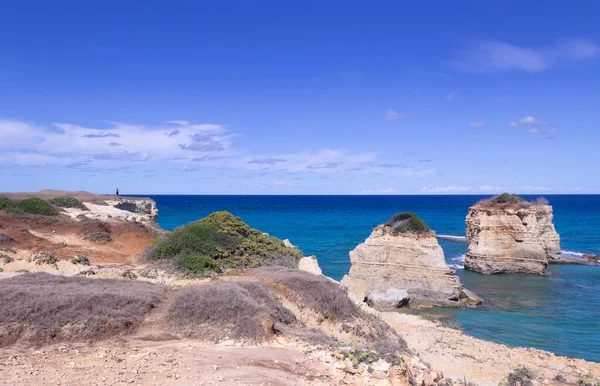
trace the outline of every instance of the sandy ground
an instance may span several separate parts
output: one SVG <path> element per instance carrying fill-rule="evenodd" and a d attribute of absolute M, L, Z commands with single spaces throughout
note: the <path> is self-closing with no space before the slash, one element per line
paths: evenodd
<path fill-rule="evenodd" d="M 600 378 L 600 364 L 558 356 L 545 351 L 529 348 L 511 348 L 507 346 L 479 339 L 466 335 L 462 331 L 445 327 L 431 321 L 412 315 L 397 313 L 386 312 L 378 314 L 388 323 L 400 332 L 412 350 L 435 369 L 452 378 L 464 378 L 474 381 L 480 385 L 496 385 L 518 366 L 524 365 L 533 369 L 543 378 L 552 381 L 556 375 L 561 374 L 570 382 L 577 383 L 583 376 L 591 374 L 591 378 L 595 379 Z"/>

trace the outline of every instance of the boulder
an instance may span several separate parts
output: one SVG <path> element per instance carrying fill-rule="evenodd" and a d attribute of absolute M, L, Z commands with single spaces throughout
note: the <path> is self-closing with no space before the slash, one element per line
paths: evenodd
<path fill-rule="evenodd" d="M 384 292 L 373 291 L 366 293 L 364 300 L 369 306 L 379 308 L 399 308 L 404 306 L 408 304 L 410 299 L 407 291 L 402 289 L 393 288 L 389 288 Z"/>
<path fill-rule="evenodd" d="M 593 262 L 600 263 L 600 256 L 593 254 L 585 254 L 583 257 L 585 260 Z"/>
<path fill-rule="evenodd" d="M 486 274 L 507 273 L 518 273 L 545 274 L 548 261 L 560 261 L 560 238 L 556 231 L 552 222 L 553 214 L 551 205 L 531 203 L 526 203 L 511 205 L 495 205 L 488 202 L 482 202 L 471 207 L 466 218 L 466 235 L 468 246 L 465 262 L 465 268 L 477 272 Z"/>
<path fill-rule="evenodd" d="M 304 256 L 299 260 L 298 265 L 298 269 L 304 271 L 317 275 L 322 275 L 322 271 L 319 266 L 318 263 L 316 256 Z"/>
<path fill-rule="evenodd" d="M 347 289 L 359 299 L 383 299 L 390 289 L 406 291 L 409 299 L 409 306 L 431 306 L 435 305 L 459 307 L 473 303 L 469 299 L 461 295 L 463 288 L 458 277 L 446 264 L 443 251 L 438 242 L 433 231 L 428 230 L 416 232 L 408 231 L 400 233 L 394 232 L 393 224 L 388 223 L 376 227 L 367 239 L 350 252 L 351 267 L 349 273 L 340 281 Z"/>
<path fill-rule="evenodd" d="M 0 233 L 0 244 L 7 244 L 13 242 L 15 241 L 8 235 L 4 233 Z"/>

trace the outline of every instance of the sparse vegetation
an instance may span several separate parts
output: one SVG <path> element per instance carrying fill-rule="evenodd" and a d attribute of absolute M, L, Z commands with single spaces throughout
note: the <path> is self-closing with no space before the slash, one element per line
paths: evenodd
<path fill-rule="evenodd" d="M 0 252 L 0 258 L 3 262 L 4 264 L 8 264 L 14 261 L 14 260 L 15 259 L 10 256 L 5 254 L 1 254 Z"/>
<path fill-rule="evenodd" d="M 296 268 L 298 260 L 302 257 L 302 253 L 299 249 L 286 247 L 282 241 L 250 227 L 239 218 L 228 212 L 223 211 L 214 213 L 203 219 L 178 228 L 155 243 L 145 253 L 146 258 L 150 260 L 157 260 L 168 259 L 173 261 L 175 265 L 189 273 L 198 274 L 204 274 L 221 271 L 230 268 L 237 268 L 256 267 L 266 265 L 278 265 Z"/>
<path fill-rule="evenodd" d="M 82 202 L 77 199 L 73 197 L 59 197 L 51 199 L 48 201 L 53 205 L 64 208 L 77 208 L 85 210 L 87 210 L 87 208 Z"/>
<path fill-rule="evenodd" d="M 392 219 L 385 224 L 391 229 L 391 234 L 397 234 L 410 232 L 415 233 L 426 233 L 430 231 L 430 229 L 426 223 L 415 214 L 411 212 L 404 212 L 397 214 L 393 215 Z"/>
<path fill-rule="evenodd" d="M 518 204 L 526 201 L 525 199 L 515 194 L 505 193 L 503 193 L 499 195 L 492 198 L 491 201 L 492 204 L 502 204 L 506 203 L 513 204 Z"/>
<path fill-rule="evenodd" d="M 478 206 L 489 207 L 496 207 L 523 208 L 527 208 L 533 205 L 547 205 L 550 203 L 546 198 L 542 197 L 537 198 L 535 201 L 528 201 L 519 195 L 507 193 L 502 193 L 502 194 L 486 199 L 480 200 L 477 204 Z"/>
<path fill-rule="evenodd" d="M 507 386 L 533 386 L 536 375 L 533 370 L 525 366 L 518 367 L 512 372 L 507 376 Z"/>
<path fill-rule="evenodd" d="M 277 302 L 264 284 L 256 281 L 223 282 L 216 281 L 208 284 L 184 288 L 176 296 L 168 312 L 168 317 L 171 327 L 188 336 L 214 341 L 219 341 L 227 338 L 255 340 L 263 340 L 272 333 L 272 329 L 275 322 L 290 323 L 290 312 Z"/>
<path fill-rule="evenodd" d="M 338 321 L 351 321 L 360 315 L 358 309 L 355 305 L 348 297 L 346 293 L 339 285 L 323 276 L 314 275 L 304 271 L 282 267 L 261 267 L 248 273 L 270 282 L 283 285 L 295 293 L 295 294 L 305 306 L 321 314 L 325 318 Z"/>
<path fill-rule="evenodd" d="M 85 237 L 85 239 L 95 242 L 110 242 L 112 239 L 110 233 L 106 232 L 95 232 Z"/>
<path fill-rule="evenodd" d="M 39 346 L 60 341 L 94 341 L 133 330 L 143 319 L 145 314 L 157 306 L 167 291 L 165 287 L 137 281 L 109 279 L 89 279 L 78 277 L 66 277 L 40 273 L 29 273 L 0 281 L 0 347 L 5 347 L 18 342 Z"/>
<path fill-rule="evenodd" d="M 59 260 L 56 256 L 49 252 L 39 252 L 32 255 L 29 260 L 32 262 L 34 262 L 38 265 L 44 265 L 42 264 L 52 265 L 57 268 L 57 264 L 56 264 Z"/>
<path fill-rule="evenodd" d="M 342 348 L 339 352 L 344 358 L 348 358 L 351 360 L 352 364 L 356 366 L 360 363 L 365 363 L 370 364 L 378 360 L 379 356 L 377 352 L 372 348 L 362 348 L 354 341 L 351 346 Z"/>
<path fill-rule="evenodd" d="M 83 255 L 76 255 L 71 259 L 71 263 L 76 264 L 76 265 L 79 264 L 89 266 L 90 264 L 89 258 L 87 256 Z"/>

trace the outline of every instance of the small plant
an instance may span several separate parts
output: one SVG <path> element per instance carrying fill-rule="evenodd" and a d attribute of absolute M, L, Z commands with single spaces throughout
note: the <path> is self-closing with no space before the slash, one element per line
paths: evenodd
<path fill-rule="evenodd" d="M 76 255 L 71 259 L 71 263 L 76 264 L 76 265 L 79 264 L 89 266 L 90 264 L 89 258 L 87 256 L 83 255 Z"/>
<path fill-rule="evenodd" d="M 112 239 L 110 233 L 106 232 L 95 232 L 84 238 L 88 240 L 95 242 L 110 242 Z"/>
<path fill-rule="evenodd" d="M 512 371 L 507 377 L 507 386 L 533 386 L 536 374 L 533 370 L 525 366 L 521 366 Z"/>
<path fill-rule="evenodd" d="M 125 279 L 133 280 L 137 280 L 137 275 L 131 270 L 127 270 L 123 272 L 121 276 Z"/>
<path fill-rule="evenodd" d="M 340 349 L 340 354 L 345 358 L 350 359 L 353 365 L 356 366 L 361 363 L 371 364 L 379 359 L 378 353 L 372 347 L 364 349 L 359 346 L 356 342 L 352 342 L 351 346 L 344 348 Z"/>
<path fill-rule="evenodd" d="M 581 386 L 600 386 L 600 379 L 594 380 L 593 375 L 589 374 L 585 375 L 583 375 L 579 381 L 578 385 Z"/>
<path fill-rule="evenodd" d="M 17 250 L 13 248 L 0 248 L 0 252 L 10 253 L 12 254 L 16 254 L 17 252 Z"/>
<path fill-rule="evenodd" d="M 6 264 L 10 263 L 14 261 L 14 258 L 5 254 L 0 254 L 0 259 L 2 259 L 3 263 Z"/>
<path fill-rule="evenodd" d="M 43 200 L 39 198 L 30 198 L 19 201 L 15 206 L 8 208 L 12 213 L 26 213 L 39 215 L 52 216 L 56 216 L 58 213 L 54 207 L 47 201 Z"/>
<path fill-rule="evenodd" d="M 56 256 L 49 252 L 39 252 L 31 256 L 30 261 L 34 262 L 38 265 L 46 264 L 48 265 L 52 265 L 57 268 L 57 264 L 56 264 L 59 260 Z"/>
<path fill-rule="evenodd" d="M 77 199 L 73 197 L 58 197 L 56 198 L 50 199 L 49 202 L 50 203 L 56 206 L 64 208 L 77 208 L 85 210 L 87 210 L 87 208 L 82 202 Z"/>
<path fill-rule="evenodd" d="M 97 200 L 96 205 L 106 206 L 109 206 L 109 204 L 105 201 L 101 200 L 103 201 L 98 201 Z"/>
<path fill-rule="evenodd" d="M 388 221 L 385 225 L 389 226 L 392 234 L 397 234 L 410 232 L 415 233 L 426 233 L 430 231 L 430 229 L 426 223 L 415 214 L 411 212 L 402 212 L 404 213 L 395 214 L 392 218 L 392 220 Z"/>

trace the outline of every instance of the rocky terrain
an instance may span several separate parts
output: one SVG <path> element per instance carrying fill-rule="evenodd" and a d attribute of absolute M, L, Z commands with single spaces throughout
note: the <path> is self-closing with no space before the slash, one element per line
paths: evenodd
<path fill-rule="evenodd" d="M 408 304 L 412 306 L 429 306 L 436 305 L 457 307 L 477 304 L 482 301 L 461 285 L 460 280 L 446 264 L 442 248 L 439 245 L 434 232 L 428 229 L 396 231 L 396 227 L 405 221 L 401 219 L 391 221 L 375 228 L 370 236 L 350 253 L 351 269 L 341 282 L 345 286 L 360 299 L 364 299 L 373 306 L 389 307 L 400 306 Z"/>
<path fill-rule="evenodd" d="M 466 218 L 466 237 L 468 244 L 465 262 L 465 268 L 473 271 L 487 274 L 506 273 L 519 273 L 544 274 L 549 261 L 560 261 L 560 238 L 556 231 L 552 222 L 553 216 L 552 207 L 544 203 L 531 203 L 515 197 L 514 202 L 499 201 L 495 203 L 496 198 L 478 203 L 470 208 Z"/>
<path fill-rule="evenodd" d="M 327 385 L 334 384 L 383 385 L 493 385 L 518 377 L 549 385 L 586 385 L 600 378 L 600 365 L 561 357 L 538 350 L 513 348 L 472 338 L 460 332 L 412 315 L 376 311 L 336 282 L 321 275 L 316 258 L 305 256 L 287 240 L 281 241 L 250 228 L 235 216 L 222 212 L 170 238 L 148 216 L 132 222 L 130 212 L 123 209 L 105 217 L 73 215 L 73 210 L 55 205 L 56 215 L 22 213 L 23 208 L 49 208 L 40 202 L 18 206 L 13 202 L 0 212 L 0 384 L 106 385 L 277 384 Z M 191 251 L 184 241 L 195 235 L 213 235 L 215 229 L 234 237 L 211 239 L 231 248 L 225 250 L 210 243 Z M 96 195 L 77 198 L 93 213 L 97 204 Z M 200 253 L 202 258 L 194 257 L 193 271 L 176 264 Z M 405 244 L 414 250 L 419 237 L 432 237 L 428 230 Z M 147 259 L 162 245 L 161 259 Z M 271 263 L 295 263 L 300 270 Z M 205 264 L 208 256 L 220 265 Z M 52 201 L 62 206 L 75 201 Z M 257 263 L 258 269 L 239 265 Z M 426 248 L 437 250 L 429 240 Z M 284 256 L 279 261 L 273 253 Z M 28 199 L 12 196 L 12 200 Z"/>

